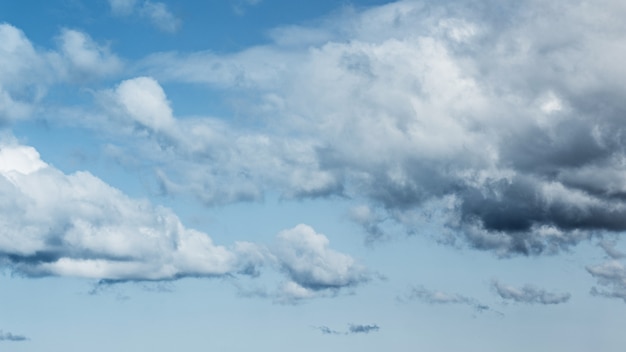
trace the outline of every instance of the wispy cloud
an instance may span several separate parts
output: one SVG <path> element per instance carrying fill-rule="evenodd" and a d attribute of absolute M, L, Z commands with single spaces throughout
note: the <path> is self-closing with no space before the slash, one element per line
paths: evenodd
<path fill-rule="evenodd" d="M 344 335 L 363 334 L 367 334 L 379 331 L 380 327 L 376 324 L 349 324 L 348 330 L 343 332 L 336 330 L 330 328 L 326 326 L 322 326 L 314 327 L 324 334 L 327 335 Z"/>
<path fill-rule="evenodd" d="M 587 271 L 595 278 L 597 279 L 599 284 L 604 287 L 608 287 L 608 291 L 602 288 L 592 287 L 591 294 L 605 297 L 622 299 L 626 304 L 626 266 L 621 262 L 616 260 L 612 260 L 604 263 L 586 267 Z"/>
<path fill-rule="evenodd" d="M 112 13 L 118 16 L 129 16 L 135 14 L 148 19 L 154 26 L 164 32 L 174 33 L 180 28 L 182 21 L 171 12 L 165 3 L 156 1 L 144 0 L 108 0 Z"/>
<path fill-rule="evenodd" d="M 441 291 L 428 289 L 422 286 L 414 287 L 405 298 L 400 297 L 401 300 L 418 300 L 424 303 L 436 305 L 465 305 L 470 307 L 479 312 L 490 310 L 490 307 L 477 301 L 476 299 L 462 295 L 453 293 L 448 293 Z"/>
<path fill-rule="evenodd" d="M 551 305 L 565 303 L 571 298 L 571 294 L 567 293 L 556 293 L 550 292 L 544 289 L 538 288 L 531 285 L 525 285 L 521 287 L 516 287 L 504 284 L 496 280 L 493 280 L 492 285 L 498 295 L 505 300 L 509 300 L 521 303 Z"/>

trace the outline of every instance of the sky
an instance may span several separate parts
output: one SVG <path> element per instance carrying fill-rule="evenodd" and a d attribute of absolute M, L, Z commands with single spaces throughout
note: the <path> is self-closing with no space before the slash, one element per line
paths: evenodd
<path fill-rule="evenodd" d="M 626 47 L 626 3 L 615 0 L 520 1 L 254 0 L 155 1 L 150 0 L 0 0 L 0 350 L 23 351 L 209 351 L 382 351 L 624 351 L 626 303 L 626 177 Z"/>

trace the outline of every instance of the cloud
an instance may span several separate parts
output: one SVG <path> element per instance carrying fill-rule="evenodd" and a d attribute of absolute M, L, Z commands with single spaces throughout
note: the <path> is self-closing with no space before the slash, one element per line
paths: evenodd
<path fill-rule="evenodd" d="M 623 263 L 617 260 L 612 260 L 604 263 L 586 267 L 587 271 L 596 279 L 601 286 L 608 287 L 608 290 L 599 289 L 596 287 L 592 287 L 591 292 L 592 295 L 603 296 L 609 298 L 615 298 L 622 299 L 626 304 L 626 269 Z"/>
<path fill-rule="evenodd" d="M 1 330 L 0 331 L 0 341 L 24 341 L 28 340 L 28 338 L 22 335 L 12 334 L 14 333 L 9 332 L 5 332 Z"/>
<path fill-rule="evenodd" d="M 359 324 L 349 324 L 349 327 L 347 331 L 343 332 L 332 329 L 326 326 L 314 327 L 323 333 L 321 334 L 328 335 L 343 335 L 364 334 L 368 334 L 371 332 L 376 332 L 381 329 L 378 325 L 374 324 L 369 325 L 369 324 L 365 325 Z"/>
<path fill-rule="evenodd" d="M 349 332 L 352 334 L 357 334 L 361 333 L 368 334 L 371 332 L 375 332 L 379 330 L 380 329 L 378 325 L 372 324 L 374 325 L 370 325 L 350 324 L 349 327 Z"/>
<path fill-rule="evenodd" d="M 541 304 L 545 305 L 566 303 L 572 296 L 568 293 L 552 293 L 545 290 L 530 285 L 526 285 L 520 288 L 503 284 L 497 280 L 493 280 L 492 285 L 498 295 L 505 300 L 510 300 L 521 303 L 532 304 Z"/>
<path fill-rule="evenodd" d="M 330 327 L 324 326 L 318 326 L 320 327 L 315 327 L 323 333 L 321 334 L 330 335 L 336 335 L 341 334 L 339 331 L 328 328 Z"/>
<path fill-rule="evenodd" d="M 329 291 L 335 291 L 342 288 L 355 286 L 370 280 L 371 276 L 364 267 L 359 264 L 350 256 L 330 249 L 328 238 L 322 234 L 317 233 L 309 226 L 301 224 L 291 229 L 280 232 L 277 236 L 277 244 L 273 253 L 279 266 L 291 280 L 282 285 L 281 290 L 282 299 L 289 301 L 296 301 L 301 299 L 314 297 Z"/>
<path fill-rule="evenodd" d="M 87 82 L 110 77 L 120 73 L 124 66 L 123 61 L 109 50 L 108 46 L 97 43 L 88 34 L 75 30 L 63 28 L 56 38 L 56 50 L 46 50 L 35 47 L 21 30 L 9 24 L 0 23 L 0 125 L 8 125 L 32 117 L 35 112 L 39 111 L 49 90 L 59 84 L 67 83 L 76 84 L 83 84 Z"/>
<path fill-rule="evenodd" d="M 450 305 L 448 304 L 457 305 L 467 305 L 479 312 L 490 310 L 490 307 L 479 302 L 476 299 L 457 294 L 452 294 L 441 291 L 428 289 L 422 286 L 414 287 L 405 299 L 412 300 L 416 299 L 424 303 L 435 305 Z"/>
<path fill-rule="evenodd" d="M 225 277 L 234 279 L 259 276 L 264 266 L 284 275 L 272 296 L 279 303 L 294 303 L 306 299 L 338 294 L 341 289 L 354 287 L 370 280 L 370 273 L 351 256 L 331 249 L 328 238 L 307 225 L 301 224 L 278 233 L 274 246 L 239 241 L 228 247 L 215 244 L 207 234 L 184 226 L 179 219 L 170 209 L 154 205 L 145 200 L 131 198 L 87 172 L 82 171 L 66 174 L 41 160 L 39 153 L 33 147 L 22 145 L 7 137 L 0 144 L 0 255 L 0 263 L 17 274 L 31 277 L 50 276 L 66 276 L 93 279 L 99 282 L 93 293 L 100 292 L 102 287 L 130 281 L 169 281 L 187 277 Z"/>
<path fill-rule="evenodd" d="M 111 53 L 108 47 L 99 45 L 88 35 L 80 31 L 68 29 L 63 29 L 58 39 L 61 54 L 68 65 L 65 67 L 66 73 L 71 79 L 78 80 L 82 80 L 94 77 L 106 77 L 119 72 L 123 66 L 122 62 L 116 55 Z"/>
<path fill-rule="evenodd" d="M 164 190 L 198 194 L 209 202 L 218 199 L 260 199 L 269 188 L 298 198 L 321 194 L 352 197 L 386 213 L 384 217 L 406 226 L 407 233 L 418 230 L 407 220 L 422 212 L 428 202 L 448 200 L 449 206 L 441 221 L 452 233 L 441 241 L 464 244 L 502 256 L 552 254 L 571 247 L 601 231 L 618 232 L 626 230 L 626 213 L 622 133 L 623 89 L 617 82 L 626 77 L 624 67 L 604 58 L 619 56 L 625 48 L 621 20 L 625 9 L 611 0 L 592 10 L 583 1 L 542 3 L 533 1 L 498 6 L 497 16 L 488 4 L 473 6 L 463 3 L 457 6 L 401 1 L 363 10 L 345 11 L 310 26 L 293 26 L 274 30 L 276 42 L 225 55 L 206 52 L 184 53 L 155 53 L 142 62 L 145 74 L 159 81 L 202 83 L 237 98 L 238 110 L 260 118 L 266 124 L 253 133 L 235 131 L 226 146 L 238 157 L 219 171 L 227 178 L 239 175 L 229 197 L 218 197 L 220 180 L 204 172 L 206 160 L 196 156 L 185 160 L 189 176 L 162 170 Z M 315 34 L 304 45 L 295 45 L 287 39 L 302 32 Z M 304 140 L 296 154 L 282 147 L 294 143 L 292 135 Z M 251 161 L 238 152 L 246 146 L 258 157 Z M 378 231 L 374 222 L 359 219 L 367 232 Z M 298 191 L 297 185 L 307 180 L 317 181 Z M 225 129 L 232 132 L 235 127 L 226 124 Z M 208 179 L 211 187 L 200 186 Z"/>
<path fill-rule="evenodd" d="M 139 3 L 137 0 L 109 0 L 109 5 L 113 14 L 119 16 L 129 16 L 136 13 L 140 16 L 148 19 L 155 27 L 164 32 L 173 33 L 178 31 L 181 25 L 181 20 L 173 14 L 170 11 L 165 3 L 146 0 Z"/>

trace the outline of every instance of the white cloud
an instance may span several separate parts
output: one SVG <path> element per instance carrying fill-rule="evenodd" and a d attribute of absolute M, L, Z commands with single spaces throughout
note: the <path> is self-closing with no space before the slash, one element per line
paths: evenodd
<path fill-rule="evenodd" d="M 129 16 L 135 13 L 142 17 L 146 18 L 157 28 L 162 31 L 172 33 L 176 32 L 181 27 L 181 20 L 173 14 L 171 12 L 165 3 L 146 0 L 139 2 L 136 0 L 108 0 L 112 13 L 118 16 Z"/>
<path fill-rule="evenodd" d="M 66 68 L 68 77 L 79 80 L 94 77 L 102 77 L 111 75 L 120 71 L 122 67 L 122 62 L 117 56 L 111 53 L 107 47 L 99 45 L 92 40 L 87 34 L 79 31 L 68 29 L 64 29 L 59 36 L 59 44 L 62 56 L 68 64 Z"/>
<path fill-rule="evenodd" d="M 249 242 L 237 242 L 230 247 L 215 244 L 207 234 L 184 226 L 179 219 L 170 209 L 153 205 L 145 200 L 131 198 L 87 172 L 65 174 L 42 161 L 36 149 L 8 139 L 0 142 L 0 261 L 16 273 L 29 276 L 68 276 L 101 280 L 105 283 L 118 281 L 171 280 L 187 277 L 202 277 L 242 275 L 258 277 L 261 267 L 268 267 L 284 275 L 286 279 L 272 295 L 278 302 L 287 303 L 335 294 L 343 288 L 356 286 L 369 280 L 369 273 L 350 256 L 331 249 L 327 238 L 306 225 L 299 225 L 278 234 L 275 248 Z"/>
<path fill-rule="evenodd" d="M 112 12 L 116 15 L 126 16 L 132 14 L 136 5 L 137 0 L 108 0 Z"/>
<path fill-rule="evenodd" d="M 102 93 L 107 99 L 106 103 L 118 104 L 123 113 L 140 124 L 151 129 L 168 133 L 172 132 L 170 129 L 175 127 L 171 108 L 163 91 L 159 84 L 154 80 L 148 77 L 140 77 L 123 81 L 112 91 Z"/>
<path fill-rule="evenodd" d="M 140 10 L 140 14 L 146 17 L 157 27 L 164 32 L 168 32 L 172 33 L 177 31 L 180 27 L 181 21 L 170 12 L 167 7 L 164 3 L 158 2 L 145 1 L 143 5 Z"/>
<path fill-rule="evenodd" d="M 298 287 L 305 289 L 316 290 L 349 286 L 368 280 L 368 275 L 364 267 L 360 266 L 351 256 L 329 249 L 329 239 L 322 234 L 317 233 L 309 226 L 301 224 L 289 230 L 283 231 L 277 235 L 277 247 L 274 253 L 281 266 L 296 285 L 290 284 L 289 287 Z"/>

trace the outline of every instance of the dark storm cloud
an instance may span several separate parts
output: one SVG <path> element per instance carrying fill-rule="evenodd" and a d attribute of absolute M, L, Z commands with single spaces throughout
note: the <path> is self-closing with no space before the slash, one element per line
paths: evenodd
<path fill-rule="evenodd" d="M 565 303 L 572 297 L 569 293 L 555 293 L 549 292 L 544 289 L 534 287 L 530 285 L 526 285 L 522 287 L 515 287 L 503 284 L 497 280 L 493 280 L 492 286 L 500 297 L 506 300 L 510 300 L 521 303 L 551 305 Z"/>

